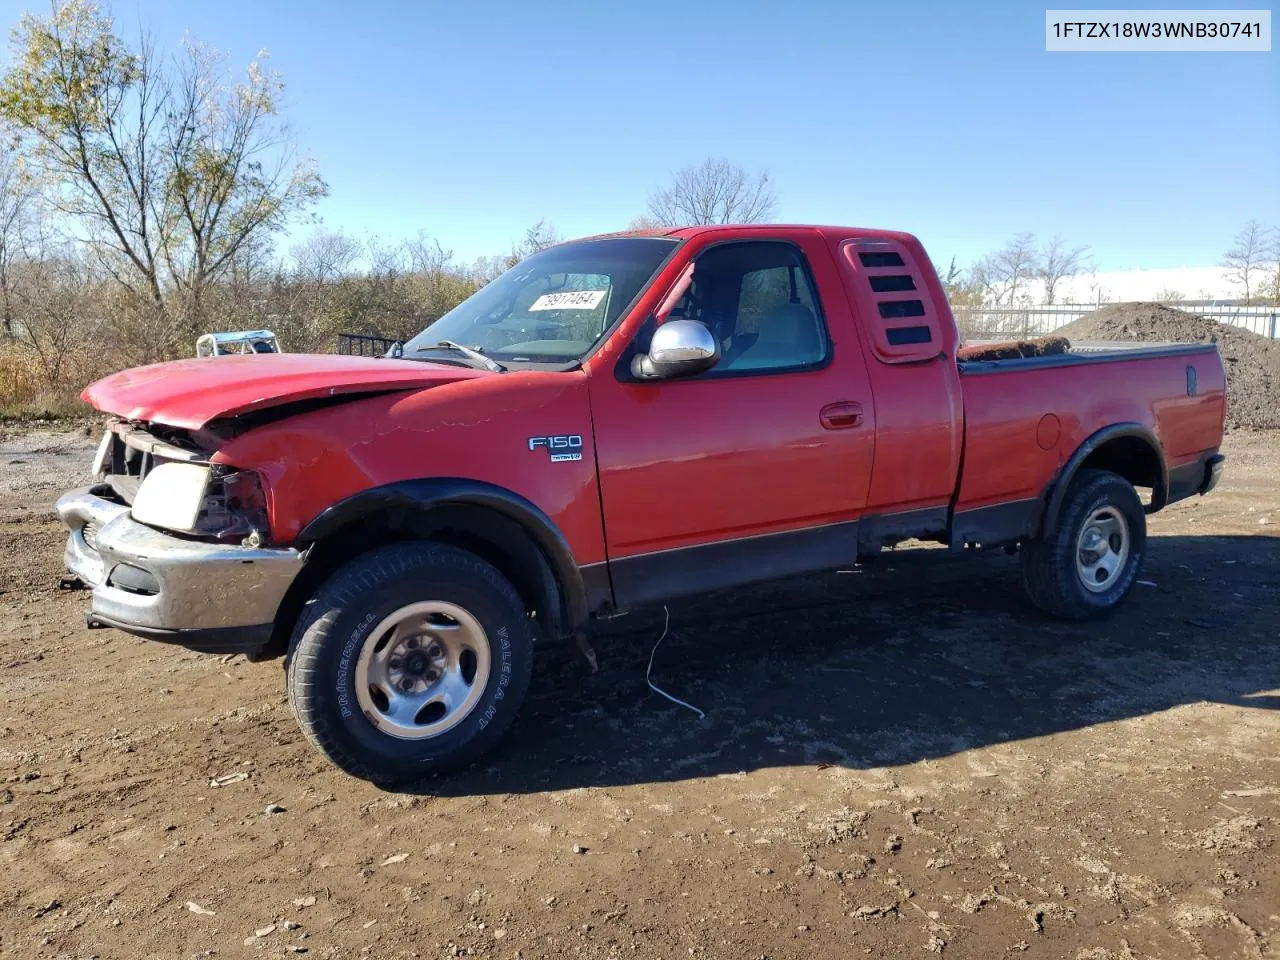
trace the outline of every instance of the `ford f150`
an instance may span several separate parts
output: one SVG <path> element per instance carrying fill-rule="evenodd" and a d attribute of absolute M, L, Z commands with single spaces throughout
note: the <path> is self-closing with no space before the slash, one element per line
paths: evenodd
<path fill-rule="evenodd" d="M 61 497 L 57 508 L 70 530 L 65 564 L 93 590 L 88 622 L 206 651 L 285 656 L 288 695 L 305 734 L 343 770 L 384 783 L 410 779 L 475 760 L 507 731 L 529 683 L 535 638 L 581 638 L 594 618 L 681 595 L 847 565 L 907 540 L 940 542 L 958 553 L 996 547 L 1018 552 L 1029 599 L 1052 616 L 1082 619 L 1107 614 L 1130 592 L 1147 549 L 1145 515 L 1216 484 L 1225 407 L 1223 362 L 1212 343 L 999 359 L 963 352 L 943 290 L 920 243 L 908 234 L 843 227 L 706 226 L 561 243 L 520 263 L 385 358 L 277 354 L 180 361 L 125 371 L 88 386 L 86 401 L 112 416 L 92 467 L 92 485 Z"/>

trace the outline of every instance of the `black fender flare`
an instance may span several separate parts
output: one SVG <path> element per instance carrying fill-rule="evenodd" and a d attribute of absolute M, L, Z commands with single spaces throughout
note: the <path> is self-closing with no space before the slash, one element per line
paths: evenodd
<path fill-rule="evenodd" d="M 578 631 L 587 620 L 589 612 L 583 576 L 567 541 L 550 517 L 535 504 L 517 493 L 494 484 L 467 478 L 442 477 L 404 480 L 363 490 L 331 505 L 306 524 L 295 541 L 299 549 L 304 549 L 360 519 L 389 510 L 400 509 L 421 512 L 457 505 L 482 507 L 500 514 L 518 525 L 532 540 L 544 556 L 559 587 L 568 632 Z"/>
<path fill-rule="evenodd" d="M 1144 424 L 1136 422 L 1120 422 L 1100 429 L 1084 440 L 1057 473 L 1044 495 L 1045 506 L 1041 528 L 1041 537 L 1048 537 L 1055 533 L 1067 491 L 1073 478 L 1087 458 L 1107 443 L 1118 439 L 1129 438 L 1140 439 L 1150 447 L 1155 454 L 1159 467 L 1158 485 L 1153 491 L 1149 512 L 1153 512 L 1163 507 L 1167 499 L 1169 484 L 1168 464 L 1162 445 L 1152 430 Z"/>

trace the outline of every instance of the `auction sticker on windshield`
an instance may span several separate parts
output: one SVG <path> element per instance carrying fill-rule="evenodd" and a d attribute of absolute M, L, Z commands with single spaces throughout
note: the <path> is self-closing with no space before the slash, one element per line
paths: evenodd
<path fill-rule="evenodd" d="M 537 298 L 529 308 L 530 312 L 537 311 L 560 310 L 595 310 L 608 291 L 600 290 L 584 290 L 580 291 L 561 292 L 544 294 Z"/>

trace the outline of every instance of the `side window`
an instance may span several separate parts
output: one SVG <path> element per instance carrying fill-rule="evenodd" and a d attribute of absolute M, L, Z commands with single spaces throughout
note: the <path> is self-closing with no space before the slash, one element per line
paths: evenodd
<path fill-rule="evenodd" d="M 724 372 L 789 370 L 819 365 L 827 356 L 827 340 L 817 297 L 803 254 L 789 243 L 745 242 L 714 247 L 697 258 L 692 287 L 672 314 L 695 319 L 707 325 L 720 342 L 722 359 L 707 377 Z"/>

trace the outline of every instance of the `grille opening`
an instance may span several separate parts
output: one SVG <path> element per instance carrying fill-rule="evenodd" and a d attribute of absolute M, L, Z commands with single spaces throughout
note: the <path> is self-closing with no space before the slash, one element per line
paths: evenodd
<path fill-rule="evenodd" d="M 913 291 L 917 289 L 913 279 L 910 275 L 885 275 L 883 276 L 870 276 L 869 280 L 872 291 L 878 293 Z"/>
<path fill-rule="evenodd" d="M 925 316 L 924 306 L 921 300 L 903 300 L 901 301 L 879 301 L 878 306 L 880 316 L 885 319 L 891 319 L 917 317 Z"/>
<path fill-rule="evenodd" d="M 115 497 L 125 504 L 131 505 L 143 480 L 157 465 L 174 462 L 206 463 L 209 453 L 197 447 L 187 431 L 160 425 L 151 425 L 145 428 L 116 423 L 109 427 L 110 444 L 105 483 L 114 491 Z"/>
<path fill-rule="evenodd" d="M 893 346 L 901 346 L 927 343 L 931 341 L 931 332 L 927 326 L 889 328 L 886 332 L 886 337 L 889 344 Z"/>
<path fill-rule="evenodd" d="M 892 251 L 886 252 L 860 252 L 858 256 L 863 266 L 871 268 L 888 267 L 899 267 L 904 266 L 904 261 L 899 253 Z"/>

